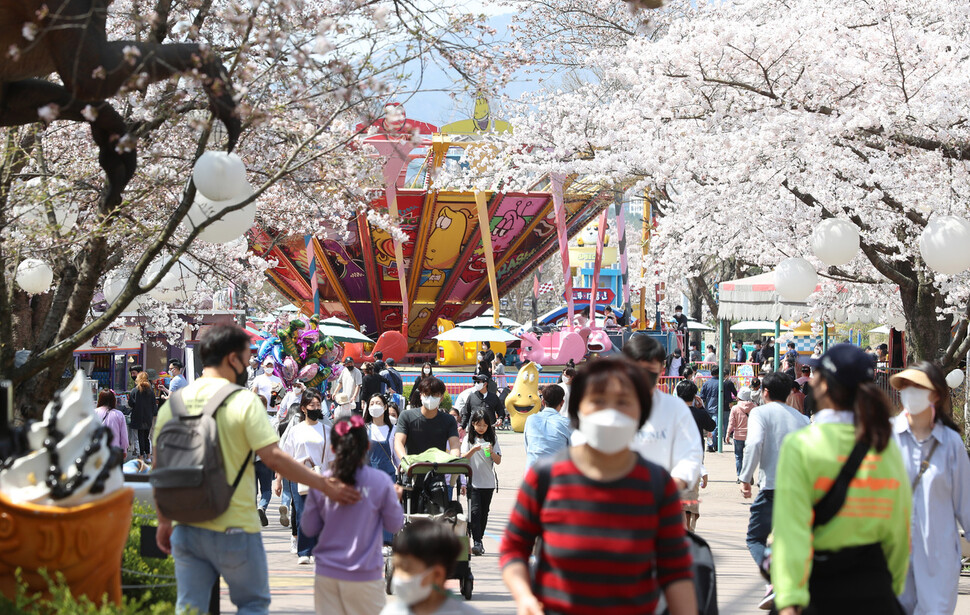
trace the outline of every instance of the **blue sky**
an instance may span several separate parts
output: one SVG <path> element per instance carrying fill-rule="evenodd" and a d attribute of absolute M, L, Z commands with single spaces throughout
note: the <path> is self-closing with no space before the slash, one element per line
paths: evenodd
<path fill-rule="evenodd" d="M 419 89 L 406 100 L 401 100 L 405 107 L 409 118 L 428 122 L 439 126 L 471 116 L 474 100 L 474 94 L 465 92 L 462 84 L 455 84 L 451 76 L 433 64 L 427 65 L 423 76 L 418 75 L 417 63 L 413 63 L 412 71 L 414 80 L 404 88 L 409 89 Z M 536 91 L 541 87 L 535 79 L 520 73 L 515 80 L 502 90 L 500 94 L 515 100 L 524 93 Z M 493 14 L 488 23 L 496 30 L 498 39 L 508 37 L 508 27 L 515 15 L 511 13 Z M 502 101 L 494 97 L 490 100 L 493 116 L 504 119 L 509 115 L 503 108 Z M 450 91 L 456 93 L 456 97 L 449 96 Z M 418 77 L 422 77 L 419 85 Z"/>

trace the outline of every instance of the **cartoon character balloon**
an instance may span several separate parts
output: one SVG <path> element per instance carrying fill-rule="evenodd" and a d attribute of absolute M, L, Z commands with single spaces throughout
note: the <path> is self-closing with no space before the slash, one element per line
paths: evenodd
<path fill-rule="evenodd" d="M 257 359 L 261 361 L 268 356 L 272 356 L 276 363 L 274 373 L 281 378 L 286 386 L 290 387 L 300 381 L 310 388 L 323 388 L 327 382 L 333 379 L 333 364 L 342 355 L 342 349 L 330 336 L 322 336 L 318 328 L 320 317 L 316 314 L 307 320 L 295 319 L 280 324 L 275 337 L 269 337 L 261 344 L 257 352 Z"/>
<path fill-rule="evenodd" d="M 507 412 L 510 418 L 510 423 L 514 431 L 518 433 L 523 432 L 527 417 L 537 413 L 542 409 L 542 401 L 538 391 L 539 375 L 538 367 L 533 361 L 521 367 L 512 388 L 505 402 Z"/>

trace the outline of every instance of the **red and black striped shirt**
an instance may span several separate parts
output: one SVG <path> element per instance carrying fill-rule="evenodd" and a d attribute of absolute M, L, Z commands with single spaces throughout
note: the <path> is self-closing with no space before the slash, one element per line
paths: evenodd
<path fill-rule="evenodd" d="M 503 568 L 513 562 L 527 563 L 537 537 L 543 539 L 534 590 L 547 611 L 566 614 L 607 613 L 614 615 L 654 613 L 662 587 L 679 580 L 692 578 L 691 563 L 678 490 L 668 473 L 659 466 L 641 458 L 629 475 L 611 482 L 599 482 L 583 475 L 565 451 L 543 468 L 541 463 L 528 470 L 501 544 L 500 564 Z M 540 502 L 539 472 L 545 472 L 548 479 L 544 501 Z"/>

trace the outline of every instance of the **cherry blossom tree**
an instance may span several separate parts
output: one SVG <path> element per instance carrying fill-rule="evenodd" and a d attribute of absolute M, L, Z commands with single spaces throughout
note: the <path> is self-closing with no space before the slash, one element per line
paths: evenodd
<path fill-rule="evenodd" d="M 735 260 L 741 271 L 769 270 L 785 257 L 802 256 L 817 265 L 824 287 L 810 299 L 818 316 L 834 304 L 867 304 L 905 322 L 909 350 L 914 357 L 939 359 L 951 366 L 970 350 L 966 324 L 970 315 L 968 272 L 947 277 L 925 266 L 918 250 L 920 233 L 933 215 L 969 216 L 970 105 L 964 91 L 970 75 L 970 5 L 938 1 L 870 3 L 856 0 L 833 4 L 815 0 L 756 0 L 713 5 L 675 2 L 656 17 L 656 29 L 641 34 L 615 30 L 612 44 L 592 44 L 581 67 L 598 78 L 570 91 L 548 92 L 528 101 L 502 156 L 478 182 L 514 186 L 521 178 L 551 171 L 616 181 L 634 179 L 657 190 L 658 233 L 651 247 L 663 276 L 676 286 L 701 274 L 711 260 Z M 862 233 L 861 255 L 844 267 L 825 267 L 811 254 L 811 233 L 820 220 L 836 217 L 850 220 Z M 562 6 L 572 6 L 579 0 L 563 0 Z"/>
<path fill-rule="evenodd" d="M 147 86 L 137 73 L 111 102 L 129 126 L 129 142 L 138 144 L 139 165 L 118 207 L 98 208 L 103 179 L 87 125 L 59 121 L 55 109 L 39 108 L 37 123 L 5 131 L 0 165 L 0 342 L 0 376 L 14 381 L 20 412 L 31 416 L 51 398 L 75 349 L 135 307 L 164 330 L 181 331 L 179 313 L 211 302 L 214 291 L 232 284 L 245 303 L 256 306 L 263 302 L 266 262 L 248 253 L 246 240 L 214 245 L 198 239 L 212 221 L 188 223 L 185 217 L 198 198 L 191 178 L 194 161 L 207 149 L 225 149 L 226 133 L 211 117 L 198 75 L 186 74 Z M 235 87 L 237 111 L 244 130 L 235 151 L 242 157 L 254 193 L 223 210 L 236 213 L 257 203 L 256 224 L 280 236 L 340 228 L 371 204 L 372 189 L 381 185 L 376 158 L 348 148 L 360 121 L 367 125 L 380 116 L 387 101 L 407 96 L 402 84 L 431 61 L 470 84 L 505 79 L 502 67 L 491 60 L 492 32 L 480 17 L 465 14 L 457 5 L 432 7 L 416 0 L 257 0 L 241 3 L 230 0 L 114 0 L 106 14 L 109 40 L 201 43 L 222 60 Z M 55 270 L 51 292 L 28 296 L 14 281 L 16 268 L 26 258 L 40 258 Z M 185 266 L 202 279 L 197 291 L 183 294 L 173 305 L 145 296 Z M 33 39 L 58 34 L 46 31 L 42 14 L 24 24 L 23 39 L 3 62 L 14 62 Z M 113 302 L 102 301 L 102 289 L 111 276 L 125 280 Z M 85 122 L 95 122 L 97 109 L 88 109 Z"/>

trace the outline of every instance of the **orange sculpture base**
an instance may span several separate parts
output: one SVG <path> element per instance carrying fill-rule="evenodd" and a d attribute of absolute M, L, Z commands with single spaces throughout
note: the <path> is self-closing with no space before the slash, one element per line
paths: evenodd
<path fill-rule="evenodd" d="M 95 502 L 73 507 L 58 507 L 27 504 L 14 504 L 0 493 L 0 592 L 12 600 L 16 593 L 15 569 L 22 568 L 22 580 L 28 585 L 30 593 L 48 594 L 48 585 L 38 571 L 44 568 L 51 577 L 59 571 L 75 596 L 84 595 L 99 605 L 104 595 L 118 605 L 121 601 L 121 559 L 130 526 L 134 491 L 126 487 Z"/>

